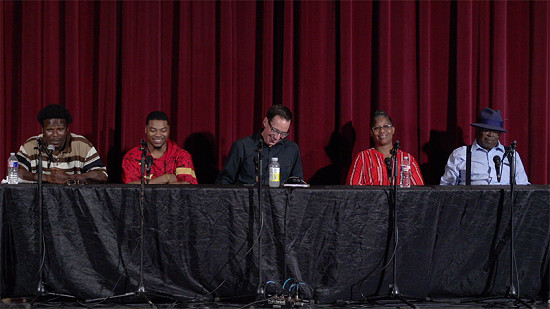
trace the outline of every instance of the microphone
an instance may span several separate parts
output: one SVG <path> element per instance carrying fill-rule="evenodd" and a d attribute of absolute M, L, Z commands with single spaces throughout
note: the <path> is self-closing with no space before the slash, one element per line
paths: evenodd
<path fill-rule="evenodd" d="M 508 157 L 508 158 L 510 162 L 513 158 L 512 157 L 517 147 L 517 141 L 514 140 L 510 145 L 507 149 L 506 147 L 505 155 L 504 153 L 503 159 Z"/>
<path fill-rule="evenodd" d="M 142 160 L 146 161 L 148 152 L 147 144 L 145 140 L 146 139 L 141 139 L 141 146 L 140 150 L 142 151 L 141 157 L 142 155 Z"/>
<path fill-rule="evenodd" d="M 258 146 L 257 150 L 258 152 L 262 152 L 265 142 L 264 144 L 263 138 L 260 138 L 258 142 Z"/>
<path fill-rule="evenodd" d="M 39 147 L 34 149 L 38 149 L 42 151 L 46 151 L 45 146 L 45 141 L 40 137 L 36 137 L 37 142 Z"/>
<path fill-rule="evenodd" d="M 387 174 L 388 180 L 391 184 L 391 172 L 392 170 L 391 165 L 392 161 L 390 157 L 386 157 L 388 158 L 385 158 L 385 163 L 387 170 Z"/>
<path fill-rule="evenodd" d="M 141 139 L 141 146 L 143 163 L 144 163 L 146 169 L 146 173 L 149 174 L 150 174 L 151 169 L 153 162 L 153 158 L 150 154 L 149 150 L 147 146 L 147 143 L 145 139 Z"/>
<path fill-rule="evenodd" d="M 264 146 L 264 142 L 262 138 L 260 136 L 260 140 L 259 138 L 257 146 L 258 147 L 256 150 L 257 154 L 254 158 L 254 162 L 256 167 L 256 171 L 260 170 L 259 169 L 259 163 L 262 157 L 262 154 Z"/>
<path fill-rule="evenodd" d="M 397 156 L 398 150 L 399 148 L 400 150 L 400 144 L 399 140 L 396 140 L 394 147 L 393 149 L 392 147 L 391 154 L 393 156 Z"/>
<path fill-rule="evenodd" d="M 493 160 L 495 164 L 495 166 L 497 177 L 497 181 L 500 182 L 501 180 L 501 159 L 498 155 L 493 157 Z"/>
<path fill-rule="evenodd" d="M 45 144 L 45 143 L 43 139 L 41 137 L 37 137 L 36 140 L 37 140 L 39 149 L 45 153 L 48 159 L 48 165 L 49 167 L 49 163 L 53 162 L 53 153 L 55 150 L 55 146 L 51 145 L 48 145 L 46 149 Z"/>
<path fill-rule="evenodd" d="M 146 177 L 146 176 L 150 174 L 153 159 L 149 154 L 149 150 L 147 146 L 147 143 L 145 139 L 141 139 L 140 145 L 141 144 L 140 150 L 141 150 L 140 166 L 141 182 L 143 186 L 145 182 L 148 184 L 150 179 Z"/>
<path fill-rule="evenodd" d="M 54 161 L 53 157 L 53 153 L 55 150 L 55 146 L 51 145 L 48 145 L 46 151 L 46 153 L 50 162 L 53 162 Z"/>
<path fill-rule="evenodd" d="M 264 179 L 263 172 L 263 168 L 262 164 L 263 156 L 264 141 L 262 136 L 260 136 L 257 147 L 256 151 L 256 155 L 254 156 L 255 172 L 255 178 L 257 183 L 260 184 L 261 180 L 259 179 Z"/>
<path fill-rule="evenodd" d="M 48 145 L 46 150 L 45 151 L 48 158 L 48 168 L 50 168 L 50 164 L 54 162 L 53 153 L 55 150 L 55 146 L 51 145 Z"/>
<path fill-rule="evenodd" d="M 515 139 L 510 145 L 509 149 L 509 153 L 508 155 L 510 156 L 510 160 L 514 159 L 512 157 L 514 153 L 516 150 L 517 145 L 517 141 Z"/>

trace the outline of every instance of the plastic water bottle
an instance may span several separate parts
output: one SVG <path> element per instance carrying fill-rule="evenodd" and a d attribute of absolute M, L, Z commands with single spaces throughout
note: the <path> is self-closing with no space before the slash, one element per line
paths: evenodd
<path fill-rule="evenodd" d="M 404 156 L 403 160 L 401 162 L 401 187 L 405 188 L 409 188 L 411 185 L 411 174 L 410 161 L 408 156 Z"/>
<path fill-rule="evenodd" d="M 280 166 L 278 162 L 278 158 L 277 157 L 273 157 L 268 167 L 269 173 L 269 186 L 272 187 L 279 187 L 280 185 Z"/>
<path fill-rule="evenodd" d="M 15 154 L 16 153 L 11 152 L 8 161 L 8 177 L 7 175 L 8 184 L 17 184 L 18 182 L 18 160 Z"/>

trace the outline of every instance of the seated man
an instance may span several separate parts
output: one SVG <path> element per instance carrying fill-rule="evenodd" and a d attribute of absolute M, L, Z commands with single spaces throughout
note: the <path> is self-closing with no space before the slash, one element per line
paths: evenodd
<path fill-rule="evenodd" d="M 177 146 L 174 142 L 169 139 L 170 129 L 168 116 L 163 111 L 154 111 L 149 114 L 146 120 L 145 132 L 146 136 L 147 154 L 152 160 L 150 167 L 145 176 L 146 182 L 150 184 L 197 184 L 197 179 L 195 173 L 191 155 L 185 150 Z M 131 184 L 137 184 L 141 183 L 141 161 L 142 153 L 141 146 L 137 146 L 126 153 L 123 159 L 122 166 L 122 179 L 124 183 Z"/>
<path fill-rule="evenodd" d="M 501 132 L 507 132 L 503 127 L 503 122 L 500 111 L 488 108 L 484 108 L 481 112 L 476 123 L 471 124 L 476 129 L 476 138 L 471 146 L 463 146 L 456 149 L 451 153 L 446 166 L 444 174 L 441 178 L 440 185 L 510 185 L 510 164 L 506 149 L 499 141 Z M 519 153 L 515 152 L 515 180 L 517 185 L 526 185 L 530 184 L 524 169 Z M 500 162 L 500 168 L 497 172 L 495 160 Z M 468 170 L 470 170 L 470 179 L 467 178 Z M 498 173 L 501 176 L 499 181 Z M 466 163 L 470 161 L 470 166 Z"/>
<path fill-rule="evenodd" d="M 257 151 L 261 148 L 262 156 L 262 184 L 268 185 L 268 165 L 272 157 L 277 157 L 280 165 L 280 180 L 282 184 L 291 176 L 303 178 L 302 164 L 298 145 L 290 140 L 286 140 L 292 119 L 292 113 L 288 108 L 282 105 L 272 105 L 263 121 L 263 130 L 253 135 L 240 139 L 233 143 L 229 153 L 224 167 L 216 179 L 216 184 L 256 184 L 256 171 Z"/>
<path fill-rule="evenodd" d="M 72 116 L 64 106 L 53 104 L 45 107 L 39 112 L 37 118 L 42 127 L 42 134 L 30 138 L 21 146 L 17 155 L 19 162 L 19 177 L 26 181 L 38 181 L 37 167 L 38 163 L 38 150 L 39 140 L 43 145 L 42 153 L 43 181 L 60 184 L 65 183 L 69 184 L 74 183 L 84 184 L 91 182 L 99 183 L 107 181 L 108 177 L 105 166 L 101 160 L 95 148 L 85 137 L 69 132 L 69 125 L 72 121 Z M 47 150 L 53 148 L 53 151 Z"/>

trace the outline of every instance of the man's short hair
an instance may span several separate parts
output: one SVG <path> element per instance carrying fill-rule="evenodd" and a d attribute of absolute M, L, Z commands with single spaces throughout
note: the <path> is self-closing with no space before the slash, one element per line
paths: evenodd
<path fill-rule="evenodd" d="M 169 119 L 166 113 L 165 113 L 161 111 L 153 111 L 147 116 L 145 125 L 146 124 L 147 126 L 151 120 L 158 120 L 167 121 L 168 126 L 169 124 Z"/>
<path fill-rule="evenodd" d="M 64 106 L 57 104 L 50 104 L 40 110 L 37 117 L 38 122 L 44 127 L 44 121 L 47 119 L 65 119 L 67 126 L 72 122 L 72 117 L 70 113 Z"/>
<path fill-rule="evenodd" d="M 393 122 L 390 116 L 383 110 L 378 110 L 374 112 L 371 118 L 371 120 L 370 124 L 372 128 L 376 123 L 376 119 L 380 117 L 384 117 L 388 119 L 391 124 L 393 125 Z"/>
<path fill-rule="evenodd" d="M 279 116 L 285 120 L 290 121 L 292 121 L 292 114 L 289 108 L 286 107 L 281 104 L 277 104 L 272 106 L 271 107 L 268 111 L 266 116 L 269 122 L 276 116 Z"/>

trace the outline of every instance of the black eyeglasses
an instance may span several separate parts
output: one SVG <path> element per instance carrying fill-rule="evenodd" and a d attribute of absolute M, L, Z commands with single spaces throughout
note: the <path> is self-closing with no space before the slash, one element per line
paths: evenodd
<path fill-rule="evenodd" d="M 270 122 L 269 124 L 270 128 L 271 128 L 271 132 L 275 135 L 280 135 L 282 139 L 283 138 L 285 138 L 290 134 L 287 132 L 282 132 L 272 126 Z"/>
<path fill-rule="evenodd" d="M 388 124 L 388 125 L 373 127 L 372 126 L 372 131 L 375 132 L 377 132 L 381 130 L 388 131 L 394 126 Z"/>

